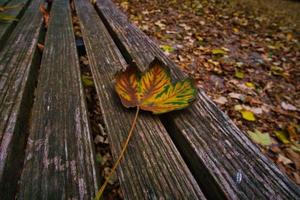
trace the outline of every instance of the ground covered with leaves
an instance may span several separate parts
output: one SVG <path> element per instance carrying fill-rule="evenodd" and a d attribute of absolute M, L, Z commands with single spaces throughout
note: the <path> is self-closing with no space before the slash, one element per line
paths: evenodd
<path fill-rule="evenodd" d="M 300 32 L 297 26 L 298 15 L 294 13 L 297 18 L 290 21 L 287 16 L 278 14 L 275 6 L 271 16 L 263 9 L 242 5 L 243 1 L 191 0 L 153 1 L 125 0 L 115 0 L 121 10 L 127 14 L 131 22 L 135 24 L 154 40 L 168 56 L 197 81 L 198 87 L 204 89 L 207 93 L 222 110 L 227 113 L 237 126 L 256 143 L 261 147 L 262 151 L 278 165 L 280 169 L 289 175 L 296 183 L 300 185 L 300 146 L 299 142 L 300 126 L 300 45 L 299 41 Z M 294 2 L 284 1 L 288 7 L 293 7 L 297 13 L 297 5 L 300 9 L 300 2 L 294 6 Z M 282 12 L 282 6 L 277 10 Z"/>

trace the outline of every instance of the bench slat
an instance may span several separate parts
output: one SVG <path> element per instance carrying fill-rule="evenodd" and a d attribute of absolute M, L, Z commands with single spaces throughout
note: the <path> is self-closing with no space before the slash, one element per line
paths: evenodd
<path fill-rule="evenodd" d="M 19 199 L 92 199 L 98 189 L 93 150 L 93 145 L 89 127 L 81 80 L 79 64 L 73 31 L 71 14 L 68 0 L 53 1 L 43 55 L 36 93 L 36 98 L 33 106 L 32 117 L 27 146 L 24 166 L 20 182 L 20 191 L 18 195 Z"/>
<path fill-rule="evenodd" d="M 135 132 L 127 150 L 125 157 L 117 171 L 120 179 L 121 187 L 124 192 L 125 199 L 205 199 L 201 191 L 170 138 L 158 118 L 153 116 L 149 113 L 142 112 L 139 116 Z M 88 1 L 78 0 L 75 3 L 80 22 L 84 40 L 90 64 L 98 95 L 107 133 L 109 137 L 112 151 L 114 158 L 119 154 L 122 144 L 127 135 L 134 116 L 134 111 L 123 108 L 119 99 L 114 91 L 114 76 L 116 72 L 126 67 L 126 63 L 109 34 L 104 25 L 100 20 L 93 6 Z"/>
<path fill-rule="evenodd" d="M 8 6 L 21 5 L 17 7 L 12 9 L 7 10 L 0 13 L 10 15 L 16 17 L 16 18 L 19 17 L 29 0 L 12 0 L 6 5 Z M 8 22 L 4 22 L 0 23 L 0 51 L 4 46 L 4 41 L 8 39 L 7 38 L 15 23 L 17 22 L 11 21 L 6 21 Z M 21 3 L 23 4 L 20 4 Z"/>
<path fill-rule="evenodd" d="M 0 6 L 2 6 L 6 4 L 9 0 L 0 0 Z"/>
<path fill-rule="evenodd" d="M 216 106 L 206 95 L 202 90 L 199 90 L 197 101 L 187 110 L 167 115 L 164 121 L 167 128 L 175 142 L 188 162 L 203 191 L 207 197 L 212 198 L 243 199 L 251 199 L 255 198 L 264 199 L 300 199 L 300 193 L 299 187 L 277 168 L 275 164 L 264 156 L 260 151 L 233 123 L 224 113 L 219 110 Z M 145 70 L 154 57 L 158 57 L 170 66 L 173 76 L 177 78 L 185 77 L 175 65 L 144 33 L 128 22 L 126 16 L 120 12 L 110 0 L 98 0 L 97 5 L 103 19 L 110 28 L 112 34 L 120 48 L 128 52 L 125 56 L 131 56 L 134 62 L 139 66 L 141 70 Z"/>
<path fill-rule="evenodd" d="M 10 198 L 16 188 L 17 180 L 20 174 L 20 168 L 22 165 L 27 132 L 25 129 L 27 120 L 29 115 L 33 97 L 35 77 L 38 70 L 37 66 L 35 64 L 38 58 L 36 45 L 37 45 L 42 23 L 42 16 L 39 10 L 39 5 L 42 0 L 33 0 L 31 4 L 6 42 L 8 48 L 5 48 L 0 51 L 0 132 L 0 197 L 11 199 Z"/>

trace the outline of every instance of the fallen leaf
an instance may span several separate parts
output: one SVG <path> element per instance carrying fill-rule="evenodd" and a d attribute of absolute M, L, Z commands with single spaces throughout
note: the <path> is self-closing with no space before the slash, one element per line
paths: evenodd
<path fill-rule="evenodd" d="M 296 131 L 296 125 L 292 123 L 287 126 L 287 130 L 289 134 L 289 137 L 291 141 L 298 141 L 298 135 Z"/>
<path fill-rule="evenodd" d="M 246 110 L 241 110 L 240 113 L 241 113 L 243 118 L 248 121 L 256 121 L 255 114 L 254 116 L 253 112 Z"/>
<path fill-rule="evenodd" d="M 49 13 L 43 4 L 41 4 L 39 8 L 40 11 L 43 15 L 44 22 L 46 29 L 48 26 L 50 16 Z"/>
<path fill-rule="evenodd" d="M 288 33 L 286 37 L 288 41 L 291 41 L 293 39 L 293 35 L 290 33 Z"/>
<path fill-rule="evenodd" d="M 243 101 L 245 98 L 245 96 L 243 94 L 235 93 L 232 92 L 228 94 L 231 98 L 238 99 Z"/>
<path fill-rule="evenodd" d="M 296 111 L 298 109 L 293 105 L 285 102 L 281 102 L 281 107 L 286 110 L 292 111 Z"/>
<path fill-rule="evenodd" d="M 277 161 L 278 162 L 280 162 L 284 164 L 285 165 L 292 164 L 293 162 L 291 160 L 284 156 L 280 154 L 279 155 Z"/>
<path fill-rule="evenodd" d="M 44 45 L 40 43 L 37 44 L 38 49 L 42 52 L 44 49 Z"/>
<path fill-rule="evenodd" d="M 102 157 L 100 153 L 97 153 L 95 157 L 95 159 L 97 163 L 101 163 L 102 159 Z"/>
<path fill-rule="evenodd" d="M 185 31 L 187 31 L 191 30 L 191 27 L 185 24 L 179 24 L 179 26 L 183 27 Z"/>
<path fill-rule="evenodd" d="M 249 107 L 249 110 L 255 114 L 257 114 L 258 115 L 263 113 L 263 109 L 258 107 Z"/>
<path fill-rule="evenodd" d="M 251 82 L 246 82 L 245 85 L 249 88 L 255 89 L 255 85 Z"/>
<path fill-rule="evenodd" d="M 235 33 L 239 33 L 240 32 L 239 29 L 235 28 L 233 28 L 233 32 Z"/>
<path fill-rule="evenodd" d="M 271 71 L 273 75 L 282 76 L 283 74 L 283 69 L 280 67 L 276 66 L 272 66 L 271 69 Z"/>
<path fill-rule="evenodd" d="M 214 99 L 214 103 L 215 102 L 222 105 L 228 102 L 227 98 L 223 96 L 218 97 L 220 98 Z"/>
<path fill-rule="evenodd" d="M 154 23 L 154 24 L 160 28 L 162 30 L 164 30 L 166 26 L 161 20 L 158 20 L 158 21 Z"/>
<path fill-rule="evenodd" d="M 291 148 L 293 151 L 300 153 L 300 145 L 295 144 L 297 145 L 292 145 Z"/>
<path fill-rule="evenodd" d="M 226 53 L 227 52 L 222 49 L 214 49 L 210 52 L 214 55 L 225 55 Z"/>
<path fill-rule="evenodd" d="M 288 149 L 285 149 L 286 155 L 292 160 L 293 160 L 294 163 L 297 170 L 299 170 L 300 168 L 300 154 L 298 153 L 297 153 L 291 149 L 290 148 L 286 148 Z"/>
<path fill-rule="evenodd" d="M 160 45 L 160 46 L 163 50 L 164 52 L 168 54 L 174 51 L 175 50 L 172 46 L 166 45 Z"/>
<path fill-rule="evenodd" d="M 258 130 L 256 129 L 254 132 L 250 131 L 248 131 L 248 133 L 250 137 L 254 142 L 263 146 L 268 146 L 272 144 L 272 141 L 270 135 L 267 133 L 262 133 Z"/>
<path fill-rule="evenodd" d="M 82 79 L 83 85 L 87 86 L 88 87 L 93 86 L 94 83 L 93 82 L 92 77 L 84 75 L 82 75 Z"/>
<path fill-rule="evenodd" d="M 285 133 L 281 131 L 274 131 L 274 133 L 279 140 L 284 144 L 289 144 L 290 142 L 287 137 Z"/>
<path fill-rule="evenodd" d="M 239 111 L 243 109 L 242 105 L 235 105 L 234 108 L 234 110 Z"/>
<path fill-rule="evenodd" d="M 160 114 L 168 112 L 173 110 L 177 110 L 182 109 L 186 107 L 195 99 L 196 93 L 196 89 L 192 80 L 188 78 L 181 81 L 176 82 L 172 84 L 170 74 L 167 68 L 162 62 L 157 59 L 155 59 L 150 65 L 149 69 L 144 73 L 141 74 L 137 73 L 136 69 L 128 67 L 126 71 L 116 74 L 116 82 L 115 89 L 120 98 L 123 105 L 128 108 L 131 107 L 139 107 L 144 110 L 151 111 L 155 114 Z"/>
<path fill-rule="evenodd" d="M 243 79 L 244 77 L 244 72 L 239 70 L 236 70 L 235 72 L 235 76 L 236 78 Z"/>

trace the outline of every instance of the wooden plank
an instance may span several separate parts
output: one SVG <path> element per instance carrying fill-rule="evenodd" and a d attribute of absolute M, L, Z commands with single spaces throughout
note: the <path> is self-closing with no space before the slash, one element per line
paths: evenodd
<path fill-rule="evenodd" d="M 300 199 L 300 191 L 299 187 L 277 168 L 275 164 L 263 155 L 260 151 L 234 124 L 224 113 L 219 110 L 216 106 L 206 95 L 202 90 L 199 90 L 197 100 L 189 109 L 179 112 L 166 115 L 163 120 L 173 139 L 188 163 L 194 174 L 204 193 L 208 198 L 245 199 Z M 100 12 L 102 18 L 105 22 L 119 47 L 128 59 L 132 59 L 132 64 L 136 63 L 141 70 L 145 70 L 154 57 L 158 57 L 166 63 L 170 67 L 173 76 L 180 79 L 184 76 L 175 65 L 144 33 L 128 22 L 128 19 L 116 7 L 110 0 L 99 0 L 96 5 Z"/>
<path fill-rule="evenodd" d="M 142 112 L 138 118 L 137 127 L 120 167 L 118 169 L 118 175 L 125 199 L 205 199 L 198 185 L 185 164 L 163 126 L 157 117 L 153 116 L 149 113 Z M 75 1 L 76 8 L 79 18 L 84 41 L 92 72 L 105 124 L 106 130 L 109 136 L 112 152 L 115 160 L 121 149 L 121 146 L 127 135 L 134 116 L 134 111 L 123 108 L 119 99 L 114 91 L 114 85 L 113 81 L 115 73 L 120 70 L 126 68 L 126 63 L 109 34 L 104 25 L 100 20 L 94 8 L 88 1 L 82 0 Z"/>
<path fill-rule="evenodd" d="M 48 28 L 36 93 L 36 99 L 33 106 L 29 135 L 26 152 L 24 167 L 20 182 L 20 191 L 18 195 L 18 199 L 92 199 L 98 189 L 93 150 L 93 145 L 89 126 L 84 98 L 83 88 L 81 82 L 80 70 L 72 24 L 71 14 L 68 0 L 61 0 L 59 1 L 54 1 L 51 10 L 49 26 Z"/>
<path fill-rule="evenodd" d="M 22 165 L 24 153 L 24 148 L 26 140 L 27 132 L 25 129 L 27 120 L 29 118 L 30 108 L 32 103 L 35 79 L 38 69 L 36 63 L 38 60 L 36 45 L 38 41 L 42 23 L 42 17 L 38 9 L 41 0 L 33 0 L 27 11 L 16 27 L 7 41 L 8 48 L 3 49 L 0 53 L 0 138 L 0 196 L 5 199 L 6 196 L 9 200 L 15 190 L 20 173 L 20 168 Z"/>
<path fill-rule="evenodd" d="M 0 0 L 0 6 L 3 6 L 8 2 L 11 0 Z"/>
<path fill-rule="evenodd" d="M 1 12 L 3 14 L 14 16 L 17 18 L 19 18 L 22 14 L 22 13 L 28 4 L 29 2 L 29 0 L 12 0 L 5 6 L 10 6 L 19 5 L 18 7 Z M 4 46 L 4 41 L 8 39 L 7 38 L 11 32 L 13 28 L 17 23 L 18 22 L 12 21 L 6 21 L 8 22 L 4 22 L 0 23 L 0 42 L 1 46 L 0 47 L 0 51 Z"/>

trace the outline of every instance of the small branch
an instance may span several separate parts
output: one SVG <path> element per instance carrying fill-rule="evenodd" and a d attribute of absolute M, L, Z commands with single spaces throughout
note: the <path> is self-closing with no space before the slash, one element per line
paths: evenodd
<path fill-rule="evenodd" d="M 115 171 L 123 157 L 128 145 L 129 141 L 133 134 L 133 131 L 135 127 L 139 112 L 140 108 L 138 105 L 137 108 L 135 116 L 133 121 L 129 132 L 123 147 L 122 148 L 121 152 L 117 160 L 111 170 L 111 171 L 108 176 L 104 183 L 101 187 L 99 191 L 98 191 L 94 200 L 99 200 L 101 197 L 107 185 L 110 178 Z"/>

